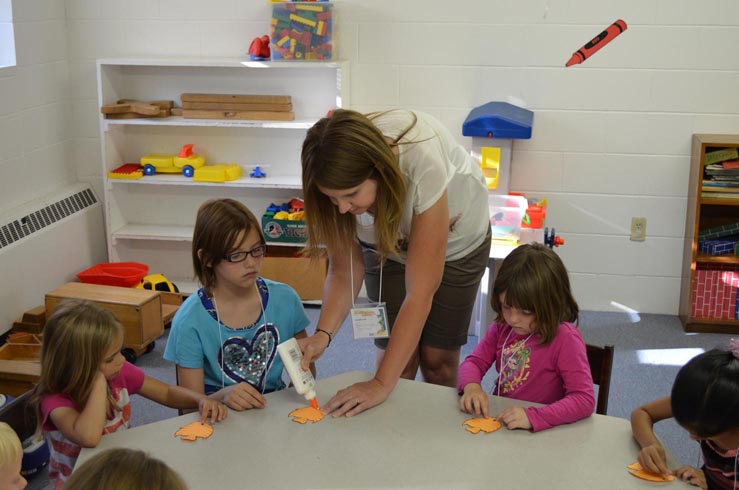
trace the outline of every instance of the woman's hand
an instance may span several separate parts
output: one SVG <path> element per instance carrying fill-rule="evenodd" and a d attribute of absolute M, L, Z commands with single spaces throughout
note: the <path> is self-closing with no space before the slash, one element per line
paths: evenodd
<path fill-rule="evenodd" d="M 387 388 L 378 380 L 375 378 L 365 382 L 357 383 L 339 391 L 322 409 L 327 414 L 331 413 L 335 417 L 339 417 L 343 415 L 350 417 L 375 406 L 380 404 L 386 400 L 392 390 Z"/>
<path fill-rule="evenodd" d="M 329 338 L 327 334 L 320 331 L 309 337 L 296 339 L 303 354 L 303 359 L 301 363 L 301 368 L 306 371 L 309 370 L 311 363 L 320 358 L 329 344 Z"/>
<path fill-rule="evenodd" d="M 224 420 L 228 415 L 228 409 L 222 402 L 210 397 L 203 397 L 198 401 L 199 410 L 201 417 L 201 423 L 204 423 L 210 415 L 210 424 Z"/>
<path fill-rule="evenodd" d="M 509 429 L 524 429 L 528 430 L 532 428 L 532 425 L 524 409 L 518 406 L 514 406 L 506 409 L 498 415 L 497 414 L 496 419 L 505 425 Z"/>
<path fill-rule="evenodd" d="M 660 444 L 652 444 L 642 448 L 638 456 L 638 461 L 644 469 L 655 473 L 667 476 L 672 475 L 672 473 L 667 466 L 666 461 L 666 455 L 664 447 Z"/>
<path fill-rule="evenodd" d="M 240 411 L 256 408 L 264 408 L 266 401 L 262 394 L 249 384 L 244 382 L 229 386 L 220 390 L 216 393 L 216 397 L 223 403 L 233 410 Z"/>
<path fill-rule="evenodd" d="M 680 468 L 675 471 L 676 476 L 682 480 L 687 482 L 691 485 L 698 487 L 704 490 L 707 490 L 707 485 L 706 481 L 705 476 L 702 470 L 687 465 Z"/>
<path fill-rule="evenodd" d="M 488 408 L 489 401 L 488 396 L 482 388 L 480 384 L 474 383 L 469 383 L 464 388 L 463 394 L 459 402 L 461 410 L 466 413 L 484 417 L 489 417 Z"/>

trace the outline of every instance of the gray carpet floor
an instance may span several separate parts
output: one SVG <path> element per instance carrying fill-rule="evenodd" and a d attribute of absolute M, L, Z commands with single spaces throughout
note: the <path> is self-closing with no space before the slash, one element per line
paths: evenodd
<path fill-rule="evenodd" d="M 608 415 L 628 419 L 633 408 L 653 399 L 669 395 L 672 383 L 680 366 L 702 351 L 714 348 L 727 348 L 730 335 L 714 334 L 689 334 L 684 332 L 678 318 L 673 316 L 600 312 L 582 312 L 580 320 L 580 328 L 586 342 L 599 345 L 611 344 L 616 348 L 609 400 Z M 338 334 L 331 346 L 317 363 L 317 380 L 333 376 L 349 370 L 374 370 L 374 346 L 371 340 L 353 340 L 351 325 L 347 321 Z M 656 432 L 663 442 L 682 464 L 698 465 L 700 452 L 698 445 L 671 419 L 656 424 Z M 168 331 L 157 342 L 153 351 L 140 357 L 137 363 L 148 375 L 172 384 L 175 382 L 175 370 L 172 364 L 162 359 Z M 132 425 L 137 426 L 176 416 L 176 411 L 156 404 L 136 395 L 132 400 Z M 312 332 L 321 310 L 316 307 L 306 307 L 311 323 L 307 331 Z M 469 354 L 477 343 L 477 337 L 471 336 L 462 351 L 461 358 Z M 46 487 L 42 476 L 29 483 L 29 489 L 42 489 Z M 482 383 L 490 391 L 495 374 L 491 372 Z"/>

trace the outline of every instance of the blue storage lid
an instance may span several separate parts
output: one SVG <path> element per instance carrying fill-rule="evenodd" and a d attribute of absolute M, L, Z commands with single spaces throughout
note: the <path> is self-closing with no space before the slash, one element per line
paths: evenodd
<path fill-rule="evenodd" d="M 533 112 L 505 102 L 490 102 L 473 109 L 467 117 L 463 124 L 463 136 L 521 139 L 530 139 L 533 120 Z"/>

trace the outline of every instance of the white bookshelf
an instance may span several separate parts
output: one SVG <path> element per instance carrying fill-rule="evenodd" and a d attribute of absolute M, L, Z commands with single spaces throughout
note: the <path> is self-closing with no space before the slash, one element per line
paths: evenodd
<path fill-rule="evenodd" d="M 156 58 L 98 59 L 97 72 L 99 105 L 115 103 L 120 99 L 153 100 L 173 100 L 179 107 L 181 93 L 211 93 L 291 95 L 295 121 L 257 121 L 202 119 L 185 119 L 181 117 L 112 120 L 99 115 L 108 257 L 108 261 L 135 261 L 149 264 L 150 271 L 164 274 L 186 292 L 193 292 L 197 286 L 192 277 L 191 240 L 197 208 L 207 199 L 230 197 L 245 203 L 259 219 L 270 203 L 281 203 L 301 195 L 300 152 L 306 131 L 330 109 L 347 105 L 348 67 L 346 62 L 252 62 L 234 59 Z M 143 155 L 151 153 L 177 153 L 182 145 L 193 143 L 195 153 L 203 155 L 207 164 L 234 163 L 242 166 L 242 177 L 234 181 L 221 183 L 196 182 L 179 174 L 159 174 L 135 180 L 107 178 L 108 172 L 126 163 L 138 163 Z M 248 175 L 257 166 L 268 175 L 264 178 L 253 178 Z"/>

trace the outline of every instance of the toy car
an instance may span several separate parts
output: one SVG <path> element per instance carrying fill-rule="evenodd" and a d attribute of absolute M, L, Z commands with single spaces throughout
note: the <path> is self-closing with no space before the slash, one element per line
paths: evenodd
<path fill-rule="evenodd" d="M 161 274 L 150 274 L 141 279 L 140 283 L 135 286 L 136 288 L 143 289 L 167 292 L 179 293 L 178 287 Z"/>
<path fill-rule="evenodd" d="M 183 146 L 179 155 L 169 154 L 150 154 L 142 157 L 140 162 L 143 167 L 144 175 L 150 176 L 158 173 L 181 173 L 186 177 L 193 177 L 195 169 L 202 167 L 205 163 L 204 157 L 194 154 L 192 150 L 193 144 L 188 144 Z"/>

